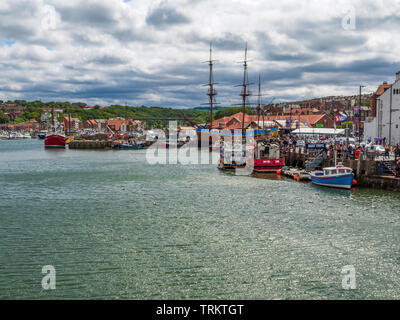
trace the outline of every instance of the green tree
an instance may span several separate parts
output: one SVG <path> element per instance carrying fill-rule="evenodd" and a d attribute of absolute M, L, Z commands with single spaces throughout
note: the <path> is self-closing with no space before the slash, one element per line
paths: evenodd
<path fill-rule="evenodd" d="M 6 115 L 2 113 L 0 113 L 0 123 L 4 124 L 5 123 L 9 123 L 10 121 L 9 117 Z"/>
<path fill-rule="evenodd" d="M 228 116 L 230 116 L 236 113 L 241 112 L 242 112 L 243 108 L 244 107 L 232 107 L 230 108 L 226 108 L 219 110 L 215 113 L 215 119 L 219 119 Z M 250 107 L 246 107 L 245 109 L 245 113 L 251 115 L 253 114 Z"/>

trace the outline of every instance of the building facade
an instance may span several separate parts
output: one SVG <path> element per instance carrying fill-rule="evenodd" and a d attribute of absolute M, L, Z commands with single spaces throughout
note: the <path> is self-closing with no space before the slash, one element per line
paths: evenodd
<path fill-rule="evenodd" d="M 376 117 L 370 122 L 364 124 L 364 139 L 373 141 L 377 138 L 384 139 L 385 143 L 390 144 L 395 144 L 400 143 L 400 72 L 397 72 L 395 82 L 376 98 Z"/>

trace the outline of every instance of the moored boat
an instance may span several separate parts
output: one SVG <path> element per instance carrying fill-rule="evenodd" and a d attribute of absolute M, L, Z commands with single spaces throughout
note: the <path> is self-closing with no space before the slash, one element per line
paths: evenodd
<path fill-rule="evenodd" d="M 37 135 L 38 139 L 43 140 L 46 138 L 47 132 L 46 130 L 41 130 L 43 131 L 39 131 Z"/>
<path fill-rule="evenodd" d="M 66 139 L 64 135 L 54 133 L 46 136 L 44 142 L 45 148 L 64 148 L 65 150 L 66 143 Z"/>
<path fill-rule="evenodd" d="M 123 144 L 119 144 L 118 148 L 121 150 L 137 150 L 144 149 L 148 146 L 145 143 L 141 144 L 135 144 L 137 145 L 132 144 L 122 143 Z"/>
<path fill-rule="evenodd" d="M 322 170 L 314 171 L 310 173 L 312 183 L 323 186 L 330 187 L 345 189 L 350 189 L 353 183 L 354 175 L 351 168 L 345 167 L 340 163 L 334 167 L 327 167 Z"/>
<path fill-rule="evenodd" d="M 275 173 L 279 170 L 284 166 L 284 159 L 280 157 L 280 148 L 279 144 L 265 140 L 256 140 L 256 145 L 254 159 L 254 171 L 261 173 Z"/>

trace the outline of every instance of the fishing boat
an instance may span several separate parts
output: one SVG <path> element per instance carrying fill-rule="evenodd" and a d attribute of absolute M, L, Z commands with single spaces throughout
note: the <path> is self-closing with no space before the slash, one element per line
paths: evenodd
<path fill-rule="evenodd" d="M 253 172 L 258 173 L 275 173 L 279 170 L 281 170 L 284 165 L 284 159 L 280 157 L 280 147 L 278 143 L 264 139 L 256 139 L 253 146 L 240 145 L 233 145 L 232 147 L 223 145 L 220 150 L 220 159 L 218 168 L 222 170 L 234 170 L 237 168 L 242 168 L 246 166 L 249 159 L 246 160 L 249 151 L 253 151 Z"/>
<path fill-rule="evenodd" d="M 66 139 L 64 135 L 60 133 L 56 133 L 55 131 L 54 112 L 54 107 L 52 107 L 52 132 L 46 135 L 45 139 L 44 140 L 44 144 L 45 148 L 61 148 L 65 149 L 66 143 Z"/>
<path fill-rule="evenodd" d="M 354 175 L 351 168 L 345 167 L 340 163 L 335 166 L 323 168 L 323 170 L 318 171 L 314 171 L 310 173 L 312 183 L 323 186 L 330 187 L 345 189 L 350 189 L 353 183 Z"/>
<path fill-rule="evenodd" d="M 45 139 L 47 134 L 47 130 L 41 130 L 43 131 L 39 131 L 37 135 L 38 139 L 43 140 Z"/>
<path fill-rule="evenodd" d="M 137 150 L 144 149 L 148 146 L 145 143 L 141 144 L 133 144 L 121 143 L 123 144 L 119 144 L 118 148 L 121 150 Z"/>
<path fill-rule="evenodd" d="M 262 139 L 256 139 L 255 143 L 254 166 L 254 172 L 265 173 L 275 173 L 279 170 L 284 166 L 284 159 L 280 155 L 280 148 L 279 144 L 275 142 Z"/>
<path fill-rule="evenodd" d="M 54 133 L 47 135 L 44 142 L 45 148 L 63 148 L 65 149 L 66 144 L 66 140 L 65 136 L 60 134 Z"/>
<path fill-rule="evenodd" d="M 229 143 L 225 140 L 221 142 L 220 149 L 220 159 L 218 165 L 218 169 L 226 171 L 231 171 L 237 168 L 242 168 L 246 166 L 246 148 L 243 148 L 243 145 L 239 144 L 235 144 Z"/>

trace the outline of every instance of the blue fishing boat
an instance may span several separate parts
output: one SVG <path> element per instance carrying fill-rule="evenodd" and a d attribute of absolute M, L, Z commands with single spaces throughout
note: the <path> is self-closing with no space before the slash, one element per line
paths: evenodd
<path fill-rule="evenodd" d="M 310 173 L 311 179 L 313 184 L 324 186 L 338 188 L 346 189 L 350 189 L 353 183 L 354 175 L 351 168 L 345 167 L 340 163 L 334 167 L 327 167 L 320 171 L 314 171 Z"/>

